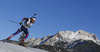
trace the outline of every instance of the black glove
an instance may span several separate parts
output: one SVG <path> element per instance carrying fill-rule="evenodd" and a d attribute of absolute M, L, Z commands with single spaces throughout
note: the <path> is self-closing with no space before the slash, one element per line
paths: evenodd
<path fill-rule="evenodd" d="M 22 22 L 20 22 L 20 25 L 22 25 Z"/>

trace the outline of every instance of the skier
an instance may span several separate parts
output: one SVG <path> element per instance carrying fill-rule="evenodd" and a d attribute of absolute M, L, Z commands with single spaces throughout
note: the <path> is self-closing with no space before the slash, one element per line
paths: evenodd
<path fill-rule="evenodd" d="M 14 36 L 18 34 L 22 31 L 26 34 L 26 35 L 22 41 L 22 43 L 21 41 L 22 45 L 28 36 L 29 35 L 28 28 L 30 28 L 33 23 L 34 25 L 36 18 L 34 17 L 30 18 L 22 18 L 24 19 L 20 22 L 21 28 L 18 29 L 17 32 L 14 33 L 5 40 L 9 40 Z M 23 23 L 22 25 L 23 21 L 25 21 L 24 24 Z"/>

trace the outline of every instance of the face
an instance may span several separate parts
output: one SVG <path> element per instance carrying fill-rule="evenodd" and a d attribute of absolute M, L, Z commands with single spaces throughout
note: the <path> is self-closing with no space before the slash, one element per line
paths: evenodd
<path fill-rule="evenodd" d="M 31 22 L 34 23 L 36 21 L 32 19 L 31 18 Z"/>

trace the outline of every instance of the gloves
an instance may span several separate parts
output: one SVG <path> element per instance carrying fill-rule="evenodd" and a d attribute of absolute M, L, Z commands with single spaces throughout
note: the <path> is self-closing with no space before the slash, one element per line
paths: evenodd
<path fill-rule="evenodd" d="M 22 25 L 22 22 L 20 22 L 20 25 Z"/>

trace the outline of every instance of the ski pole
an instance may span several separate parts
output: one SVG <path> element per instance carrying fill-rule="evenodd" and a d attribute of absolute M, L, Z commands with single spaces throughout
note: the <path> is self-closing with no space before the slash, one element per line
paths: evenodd
<path fill-rule="evenodd" d="M 19 24 L 21 23 L 10 20 L 7 20 L 10 22 L 17 23 L 15 24 Z"/>
<path fill-rule="evenodd" d="M 7 20 L 10 22 L 17 23 L 15 24 L 19 24 L 21 23 L 10 20 Z M 36 15 L 35 13 L 32 17 L 36 16 Z"/>

